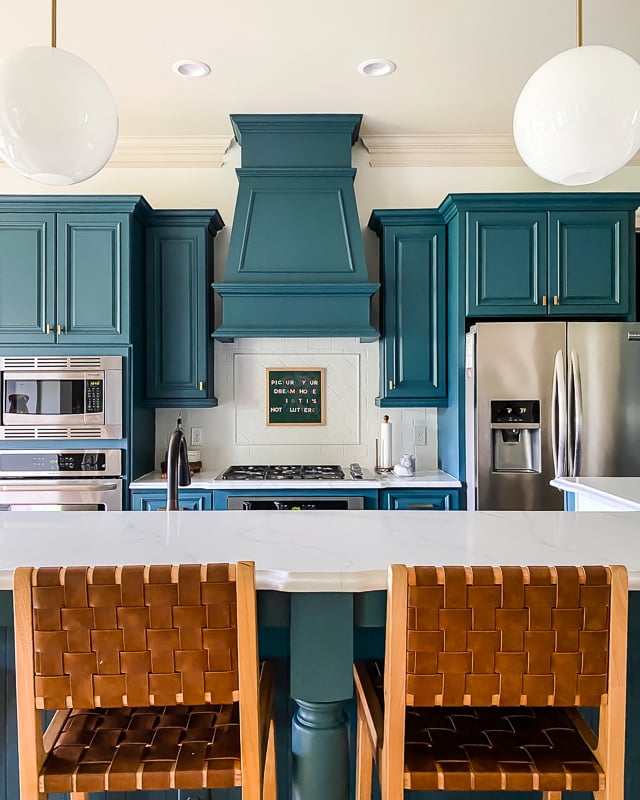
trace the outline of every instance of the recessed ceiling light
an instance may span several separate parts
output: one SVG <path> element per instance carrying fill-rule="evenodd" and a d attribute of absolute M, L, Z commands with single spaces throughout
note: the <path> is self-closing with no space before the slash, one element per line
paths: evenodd
<path fill-rule="evenodd" d="M 211 72 L 211 67 L 204 62 L 195 60 L 188 59 L 175 62 L 172 66 L 173 71 L 182 76 L 194 78 L 208 76 Z"/>
<path fill-rule="evenodd" d="M 396 64 L 392 60 L 376 58 L 363 61 L 358 67 L 358 71 L 363 75 L 369 77 L 380 77 L 388 75 L 394 72 L 396 68 Z"/>

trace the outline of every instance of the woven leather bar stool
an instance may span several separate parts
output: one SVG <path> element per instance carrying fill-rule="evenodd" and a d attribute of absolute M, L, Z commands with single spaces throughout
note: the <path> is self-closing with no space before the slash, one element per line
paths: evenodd
<path fill-rule="evenodd" d="M 403 789 L 466 791 L 540 791 L 544 800 L 561 800 L 563 790 L 593 792 L 597 800 L 623 800 L 626 684 L 627 574 L 624 567 L 409 567 L 392 564 L 389 569 L 385 662 L 361 662 L 354 666 L 358 718 L 356 800 L 371 796 L 372 759 L 376 759 L 383 800 L 403 800 Z M 600 708 L 599 730 L 597 738 L 576 707 L 591 706 Z"/>
<path fill-rule="evenodd" d="M 274 727 L 272 714 L 273 674 L 270 664 L 258 662 L 254 565 L 250 562 L 228 564 L 16 569 L 14 580 L 19 763 L 21 800 L 37 800 L 55 792 L 70 792 L 73 800 L 86 800 L 88 792 L 241 787 L 243 800 L 276 800 Z M 56 711 L 43 736 L 42 708 Z"/>

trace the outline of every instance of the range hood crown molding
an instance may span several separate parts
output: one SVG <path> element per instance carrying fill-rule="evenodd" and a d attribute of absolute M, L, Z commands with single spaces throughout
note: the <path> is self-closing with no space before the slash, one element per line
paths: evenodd
<path fill-rule="evenodd" d="M 369 281 L 353 185 L 356 170 L 351 166 L 351 149 L 358 137 L 361 115 L 297 115 L 235 115 L 231 118 L 236 138 L 243 148 L 241 168 L 237 169 L 239 188 L 223 282 L 211 284 L 222 300 L 222 321 L 212 337 L 225 340 L 241 337 L 353 336 L 372 341 L 380 335 L 370 324 L 370 299 L 380 285 Z"/>

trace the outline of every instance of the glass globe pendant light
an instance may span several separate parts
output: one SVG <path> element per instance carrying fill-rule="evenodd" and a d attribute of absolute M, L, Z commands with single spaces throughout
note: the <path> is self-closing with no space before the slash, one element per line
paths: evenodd
<path fill-rule="evenodd" d="M 51 47 L 37 46 L 26 48 L 7 57 L 0 65 L 0 156 L 19 173 L 37 182 L 59 186 L 75 184 L 90 178 L 102 169 L 113 152 L 118 137 L 118 120 L 117 109 L 108 86 L 94 68 L 74 54 L 56 47 L 56 0 L 52 0 L 52 26 Z"/>
<path fill-rule="evenodd" d="M 630 160 L 640 148 L 640 64 L 624 52 L 607 46 L 582 46 L 582 0 L 577 0 L 577 47 L 560 53 L 541 66 L 526 83 L 515 106 L 513 121 L 513 133 L 516 146 L 523 160 L 531 170 L 547 180 L 564 185 L 582 185 L 596 182 L 616 171 Z"/>

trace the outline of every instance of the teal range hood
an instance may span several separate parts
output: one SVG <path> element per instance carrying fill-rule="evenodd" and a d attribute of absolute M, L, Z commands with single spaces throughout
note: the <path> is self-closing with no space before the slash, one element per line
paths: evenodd
<path fill-rule="evenodd" d="M 351 148 L 358 138 L 361 115 L 231 115 L 234 134 L 242 149 L 242 167 L 237 170 L 239 186 L 223 282 L 212 284 L 221 299 L 221 323 L 212 336 L 224 340 L 242 337 L 355 337 L 374 340 L 379 334 L 370 324 L 370 301 L 380 284 L 369 282 L 353 185 L 356 170 L 351 167 Z"/>

